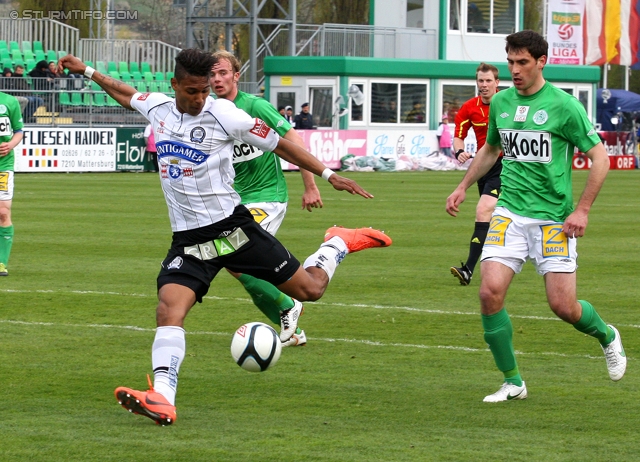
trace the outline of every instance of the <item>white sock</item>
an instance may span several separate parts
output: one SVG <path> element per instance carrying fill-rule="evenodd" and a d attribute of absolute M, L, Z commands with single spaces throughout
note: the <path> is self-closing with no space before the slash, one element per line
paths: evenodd
<path fill-rule="evenodd" d="M 183 328 L 175 326 L 164 326 L 157 328 L 155 338 L 152 347 L 152 364 L 154 375 L 154 387 L 155 391 L 161 394 L 173 405 L 175 405 L 175 398 L 177 390 L 178 376 L 180 366 L 185 356 L 186 349 L 185 332 Z"/>
<path fill-rule="evenodd" d="M 307 258 L 303 264 L 303 268 L 316 267 L 323 269 L 327 274 L 330 281 L 333 276 L 338 264 L 342 261 L 348 252 L 348 249 L 342 238 L 335 236 L 322 244 L 318 250 Z"/>

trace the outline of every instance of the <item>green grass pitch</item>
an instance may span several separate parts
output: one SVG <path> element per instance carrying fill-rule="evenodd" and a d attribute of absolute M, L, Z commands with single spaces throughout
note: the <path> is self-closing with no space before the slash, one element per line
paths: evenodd
<path fill-rule="evenodd" d="M 0 278 L 0 370 L 0 461 L 9 461 L 339 461 L 550 461 L 637 460 L 640 453 L 640 393 L 638 369 L 640 276 L 640 180 L 638 171 L 612 171 L 592 211 L 586 236 L 579 241 L 578 296 L 591 301 L 605 320 L 619 327 L 629 360 L 626 377 L 619 383 L 610 382 L 599 343 L 553 317 L 546 303 L 542 280 L 529 264 L 515 279 L 507 298 L 520 368 L 529 390 L 528 400 L 494 405 L 481 402 L 503 382 L 483 341 L 478 304 L 479 273 L 468 288 L 459 285 L 448 269 L 466 258 L 477 198 L 476 186 L 470 189 L 458 219 L 445 213 L 446 198 L 460 180 L 463 172 L 347 173 L 376 197 L 370 200 L 335 191 L 318 179 L 325 207 L 310 213 L 300 210 L 301 182 L 298 173 L 287 173 L 291 196 L 289 213 L 277 237 L 302 261 L 317 248 L 327 227 L 337 224 L 349 227 L 371 226 L 385 230 L 395 241 L 391 248 L 369 250 L 346 257 L 321 301 L 308 303 L 300 324 L 310 338 L 306 347 L 285 349 L 276 367 L 258 375 L 244 371 L 232 361 L 228 348 L 234 330 L 247 321 L 265 321 L 239 284 L 227 274 L 219 274 L 203 304 L 195 305 L 187 319 L 187 355 L 180 372 L 177 423 L 163 428 L 144 417 L 127 414 L 117 403 L 112 392 L 117 385 L 145 389 L 155 324 L 155 277 L 170 242 L 169 220 L 156 174 L 17 174 L 13 207 L 15 237 L 8 278 Z M 588 174 L 574 172 L 576 200 Z"/>

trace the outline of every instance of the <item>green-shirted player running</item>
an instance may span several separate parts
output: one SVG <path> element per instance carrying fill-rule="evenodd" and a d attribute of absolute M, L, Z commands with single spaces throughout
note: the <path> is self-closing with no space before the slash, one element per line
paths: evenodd
<path fill-rule="evenodd" d="M 14 229 L 11 217 L 11 212 L 14 184 L 14 165 L 15 161 L 13 149 L 20 143 L 23 137 L 23 121 L 19 103 L 16 98 L 0 91 L 0 276 L 8 276 L 8 263 L 13 241 Z"/>
<path fill-rule="evenodd" d="M 488 171 L 503 149 L 502 191 L 493 215 L 481 259 L 482 279 L 480 289 L 481 312 L 484 335 L 498 368 L 504 375 L 504 383 L 498 391 L 484 398 L 484 402 L 500 402 L 527 398 L 527 389 L 518 369 L 512 339 L 512 324 L 504 306 L 507 290 L 515 274 L 519 273 L 527 260 L 531 260 L 544 279 L 548 304 L 556 315 L 579 331 L 596 338 L 603 348 L 610 378 L 618 382 L 626 371 L 626 358 L 619 333 L 615 327 L 606 324 L 588 301 L 577 300 L 576 277 L 577 262 L 576 239 L 584 235 L 588 220 L 588 214 L 602 186 L 609 168 L 608 155 L 584 109 L 577 99 L 545 81 L 542 72 L 547 60 L 548 44 L 542 36 L 532 31 L 522 31 L 506 37 L 507 60 L 514 87 L 496 94 L 491 102 L 487 139 L 460 184 L 447 200 L 447 212 L 456 217 L 467 189 Z M 575 146 L 593 162 L 584 189 L 574 210 L 571 177 Z"/>
<path fill-rule="evenodd" d="M 278 156 L 271 152 L 263 152 L 256 148 L 245 143 L 235 142 L 233 162 L 235 173 L 234 187 L 239 194 L 243 205 L 247 206 L 258 223 L 268 232 L 275 235 L 286 214 L 288 198 L 287 186 Z M 306 149 L 304 142 L 292 127 L 269 102 L 264 99 L 238 90 L 237 84 L 240 74 L 240 63 L 234 55 L 225 51 L 219 51 L 213 54 L 219 62 L 213 67 L 210 82 L 212 88 L 217 97 L 233 101 L 236 106 L 252 116 L 263 120 L 282 137 L 297 144 Z M 273 322 L 281 325 L 281 337 L 284 346 L 304 345 L 306 341 L 305 332 L 297 327 L 297 320 L 303 310 L 302 304 L 283 293 L 270 283 L 245 274 L 232 273 L 243 285 L 258 308 Z M 301 171 L 305 189 L 302 200 L 302 208 L 309 210 L 324 206 L 311 172 Z"/>

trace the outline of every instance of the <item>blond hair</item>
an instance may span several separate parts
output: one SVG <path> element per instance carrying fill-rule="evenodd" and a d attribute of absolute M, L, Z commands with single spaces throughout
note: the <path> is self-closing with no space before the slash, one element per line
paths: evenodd
<path fill-rule="evenodd" d="M 241 65 L 237 57 L 232 53 L 225 50 L 220 50 L 213 53 L 213 57 L 219 61 L 223 59 L 227 60 L 231 65 L 234 73 L 239 73 Z"/>

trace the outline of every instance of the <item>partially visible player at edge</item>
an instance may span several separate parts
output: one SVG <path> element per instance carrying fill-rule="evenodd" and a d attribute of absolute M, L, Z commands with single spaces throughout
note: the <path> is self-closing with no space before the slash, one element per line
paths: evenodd
<path fill-rule="evenodd" d="M 544 280 L 548 303 L 553 313 L 580 332 L 596 338 L 603 349 L 610 378 L 615 382 L 623 378 L 627 362 L 619 332 L 614 326 L 606 324 L 589 302 L 577 299 L 576 277 L 577 261 L 577 238 L 584 236 L 588 221 L 588 214 L 605 180 L 609 166 L 608 155 L 582 104 L 574 97 L 545 81 L 542 71 L 547 62 L 548 42 L 536 32 L 525 30 L 506 37 L 507 62 L 514 86 L 498 93 L 492 99 L 486 143 L 479 151 L 460 184 L 448 198 L 446 209 L 449 214 L 456 216 L 468 188 L 485 174 L 495 163 L 500 153 L 500 142 L 503 150 L 502 192 L 493 215 L 481 259 L 482 278 L 479 293 L 484 334 L 497 366 L 504 376 L 504 382 L 498 391 L 484 398 L 485 402 L 501 402 L 527 398 L 527 389 L 519 371 L 512 342 L 513 330 L 504 303 L 509 285 L 527 260 L 531 260 Z M 592 163 L 583 191 L 574 209 L 571 178 L 573 156 L 575 147 L 586 154 Z"/>
<path fill-rule="evenodd" d="M 275 236 L 286 214 L 288 198 L 287 185 L 278 156 L 271 152 L 267 152 L 235 140 L 233 163 L 235 174 L 234 187 L 241 198 L 241 203 L 247 207 L 257 221 L 266 231 Z M 238 81 L 240 77 L 240 61 L 229 51 L 218 51 L 213 54 L 217 61 L 212 70 L 210 80 L 211 88 L 218 98 L 222 98 L 232 101 L 236 106 L 249 114 L 262 120 L 282 137 L 306 149 L 303 139 L 271 104 L 263 98 L 243 92 L 238 89 Z M 303 310 L 302 304 L 283 293 L 271 284 L 246 274 L 231 273 L 240 281 L 251 296 L 254 303 L 273 323 L 280 324 L 284 331 L 288 325 L 290 318 L 299 316 Z M 305 188 L 302 200 L 302 207 L 310 211 L 315 208 L 324 206 L 312 173 L 302 169 L 301 174 Z M 306 333 L 298 327 L 292 337 L 283 343 L 283 346 L 300 346 L 306 344 Z"/>
<path fill-rule="evenodd" d="M 335 227 L 327 229 L 324 244 L 301 265 L 280 242 L 257 224 L 232 186 L 234 174 L 232 163 L 234 137 L 265 151 L 275 152 L 284 159 L 326 179 L 337 189 L 368 198 L 373 197 L 355 182 L 331 171 L 305 150 L 282 138 L 259 119 L 254 119 L 225 99 L 213 99 L 210 95 L 209 74 L 216 61 L 212 54 L 196 49 L 184 49 L 177 56 L 172 87 L 175 92 L 175 99 L 160 93 L 140 93 L 132 87 L 102 74 L 70 54 L 60 59 L 59 68 L 82 74 L 96 82 L 123 107 L 139 111 L 149 120 L 155 132 L 161 183 L 168 207 L 173 234 L 171 247 L 162 263 L 157 282 L 159 302 L 156 311 L 157 328 L 152 348 L 153 383 L 148 379 L 150 389 L 145 392 L 123 387 L 116 388 L 115 395 L 120 404 L 131 412 L 143 415 L 162 425 L 172 424 L 176 419 L 175 399 L 180 367 L 186 351 L 184 320 L 196 302 L 201 302 L 216 274 L 223 268 L 268 281 L 290 296 L 302 301 L 319 299 L 323 294 L 338 265 L 347 254 L 370 248 L 390 246 L 392 240 L 382 232 L 370 228 L 350 229 Z M 292 336 L 298 323 L 292 322 L 287 331 L 280 334 L 285 341 Z"/>
<path fill-rule="evenodd" d="M 13 96 L 0 91 L 0 276 L 8 276 L 8 264 L 13 242 L 14 230 L 11 213 L 14 185 L 14 173 L 15 163 L 14 148 L 23 140 L 23 119 L 18 100 Z"/>
<path fill-rule="evenodd" d="M 491 100 L 496 93 L 499 85 L 498 70 L 495 66 L 485 63 L 481 63 L 476 70 L 476 81 L 479 95 L 465 102 L 457 113 L 455 119 L 455 128 L 453 144 L 455 155 L 460 163 L 464 163 L 474 155 L 466 151 L 464 141 L 471 127 L 474 132 L 477 143 L 477 152 L 485 143 L 488 125 L 489 107 Z M 461 285 L 465 286 L 470 284 L 474 270 L 482 251 L 489 227 L 489 223 L 500 193 L 500 176 L 502 169 L 502 156 L 499 156 L 495 163 L 487 173 L 477 183 L 480 198 L 476 206 L 475 227 L 471 237 L 468 257 L 466 263 L 461 263 L 461 267 L 451 267 L 450 272 L 459 279 Z"/>

